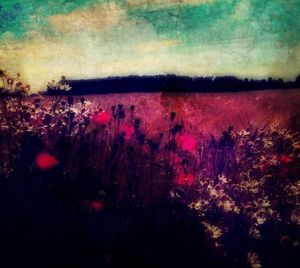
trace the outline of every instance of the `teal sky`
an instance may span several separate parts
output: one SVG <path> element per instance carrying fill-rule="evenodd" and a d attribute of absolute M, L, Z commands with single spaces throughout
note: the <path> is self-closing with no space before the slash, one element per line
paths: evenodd
<path fill-rule="evenodd" d="M 69 78 L 85 78 L 137 74 L 160 74 L 171 73 L 194 76 L 229 75 L 258 78 L 270 76 L 293 80 L 300 71 L 300 0 L 156 0 L 110 0 L 1 0 L 0 5 L 0 67 L 12 73 L 20 72 L 36 91 L 47 82 L 65 75 Z"/>

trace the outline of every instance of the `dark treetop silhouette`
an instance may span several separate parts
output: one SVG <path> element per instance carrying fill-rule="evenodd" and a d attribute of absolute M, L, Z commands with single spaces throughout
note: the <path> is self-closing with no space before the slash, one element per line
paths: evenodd
<path fill-rule="evenodd" d="M 157 76 L 139 76 L 117 77 L 111 77 L 99 79 L 81 80 L 62 80 L 72 87 L 72 89 L 63 93 L 71 95 L 94 94 L 115 93 L 138 92 L 232 92 L 271 89 L 281 89 L 300 88 L 300 75 L 293 81 L 285 81 L 281 79 L 275 79 L 271 78 L 258 80 L 245 78 L 243 79 L 232 76 L 214 77 L 194 77 L 170 75 L 159 75 Z M 58 93 L 57 91 L 48 89 L 46 94 L 54 95 Z"/>

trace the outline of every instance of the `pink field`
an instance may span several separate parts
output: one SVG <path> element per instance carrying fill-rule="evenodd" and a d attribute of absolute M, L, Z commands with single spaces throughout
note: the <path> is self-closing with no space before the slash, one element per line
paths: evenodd
<path fill-rule="evenodd" d="M 225 129 L 232 125 L 236 130 L 248 127 L 260 128 L 264 127 L 293 128 L 299 128 L 300 122 L 300 91 L 296 89 L 294 90 L 271 90 L 235 93 L 137 93 L 94 95 L 83 96 L 88 100 L 92 102 L 92 106 L 97 106 L 109 110 L 112 105 L 122 104 L 126 106 L 135 105 L 136 109 L 136 115 L 141 117 L 144 129 L 145 127 L 150 135 L 152 131 L 163 131 L 169 128 L 169 115 L 172 110 L 177 113 L 176 119 L 180 122 L 184 123 L 185 128 L 195 132 L 211 133 L 218 136 Z"/>
<path fill-rule="evenodd" d="M 154 256 L 161 252 L 165 255 L 168 248 L 166 267 L 170 266 L 169 260 L 180 253 L 185 263 L 188 258 L 200 267 L 295 267 L 290 263 L 299 263 L 300 238 L 299 234 L 300 218 L 299 196 L 300 190 L 300 104 L 300 90 L 271 90 L 242 93 L 145 94 L 139 93 L 78 96 L 33 96 L 29 98 L 3 98 L 0 107 L 0 197 L 2 216 L 0 235 L 7 239 L 23 243 L 20 248 L 25 248 L 30 240 L 46 244 L 50 241 L 67 241 L 71 238 L 71 244 L 62 244 L 62 253 L 69 247 L 73 255 L 87 250 L 95 253 L 97 261 L 109 251 L 113 259 L 119 259 L 120 253 L 140 259 L 144 258 L 144 252 L 153 252 Z M 201 245 L 207 263 L 202 261 Z M 218 257 L 217 265 L 209 265 Z M 186 263 L 182 267 L 194 267 Z M 130 248 L 130 242 L 137 245 Z M 29 248 L 36 255 L 36 250 Z M 218 265 L 223 262 L 229 265 Z"/>

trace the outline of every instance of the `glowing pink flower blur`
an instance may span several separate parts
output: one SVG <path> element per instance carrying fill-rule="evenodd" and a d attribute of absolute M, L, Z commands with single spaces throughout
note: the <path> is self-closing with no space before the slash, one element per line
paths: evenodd
<path fill-rule="evenodd" d="M 292 158 L 291 158 L 288 156 L 284 154 L 282 155 L 277 154 L 275 157 L 276 157 L 277 161 L 281 162 L 285 164 L 287 164 L 291 162 L 293 162 Z"/>
<path fill-rule="evenodd" d="M 94 120 L 96 123 L 103 124 L 108 124 L 110 122 L 111 118 L 111 116 L 109 112 L 103 111 L 95 115 Z"/>
<path fill-rule="evenodd" d="M 84 200 L 83 203 L 84 207 L 90 211 L 91 212 L 101 212 L 99 211 L 103 210 L 104 206 L 103 202 L 100 200 L 95 199 L 93 200 Z"/>
<path fill-rule="evenodd" d="M 47 153 L 40 153 L 36 156 L 36 160 L 35 161 L 38 167 L 42 170 L 48 170 L 54 167 L 59 163 L 57 159 L 53 156 Z"/>
<path fill-rule="evenodd" d="M 286 155 L 282 155 L 281 158 L 281 160 L 282 162 L 287 164 L 288 163 L 289 163 L 293 161 L 290 157 Z"/>
<path fill-rule="evenodd" d="M 181 173 L 177 176 L 176 181 L 177 184 L 182 186 L 186 185 L 190 186 L 194 183 L 195 179 L 195 177 L 191 174 L 186 174 L 182 172 L 183 173 Z"/>
<path fill-rule="evenodd" d="M 179 147 L 180 147 L 184 150 L 188 151 L 192 151 L 195 150 L 197 143 L 196 138 L 192 135 L 186 134 L 182 134 L 184 135 L 179 135 L 176 140 Z"/>

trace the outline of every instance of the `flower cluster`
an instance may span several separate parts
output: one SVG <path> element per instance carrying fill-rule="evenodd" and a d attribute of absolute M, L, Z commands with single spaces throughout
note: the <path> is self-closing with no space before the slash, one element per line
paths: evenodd
<path fill-rule="evenodd" d="M 30 90 L 30 85 L 27 84 L 23 81 L 22 81 L 20 73 L 18 73 L 15 75 L 13 75 L 5 71 L 0 69 L 0 93 L 4 95 L 9 93 L 10 94 L 18 96 L 23 96 L 28 94 Z"/>
<path fill-rule="evenodd" d="M 230 179 L 221 174 L 217 179 L 199 177 L 194 188 L 193 195 L 189 202 L 189 207 L 198 213 L 211 241 L 217 249 L 222 243 L 228 243 L 226 236 L 229 237 L 236 232 L 237 225 L 231 219 L 238 218 L 243 224 L 245 238 L 249 246 L 252 239 L 260 241 L 266 236 L 266 226 L 270 225 L 288 229 L 299 228 L 300 222 L 300 176 L 299 134 L 286 130 L 256 130 L 246 129 L 237 133 L 234 151 L 236 162 L 236 173 Z M 248 262 L 251 267 L 261 267 L 260 259 L 257 254 L 249 247 Z M 291 246 L 299 247 L 299 236 L 291 233 L 287 237 L 292 241 Z M 281 245 L 283 240 L 281 235 L 276 242 Z M 230 245 L 224 245 L 226 249 Z"/>
<path fill-rule="evenodd" d="M 47 83 L 46 88 L 47 86 L 47 93 L 50 94 L 60 92 L 65 92 L 71 90 L 72 88 L 69 84 L 68 85 L 64 79 L 61 79 L 63 80 L 56 82 L 58 81 L 52 80 L 52 81 Z"/>
<path fill-rule="evenodd" d="M 57 95 L 53 97 L 38 96 L 23 99 L 8 97 L 1 99 L 0 120 L 0 177 L 12 178 L 37 175 L 59 179 L 77 188 L 79 198 L 83 198 L 84 207 L 96 214 L 103 209 L 103 199 L 108 198 L 116 203 L 126 200 L 136 204 L 146 205 L 163 197 L 186 204 L 192 212 L 196 213 L 207 235 L 207 242 L 219 252 L 233 260 L 242 259 L 252 267 L 260 267 L 264 261 L 258 245 L 276 231 L 276 243 L 281 247 L 299 248 L 300 237 L 293 230 L 300 227 L 300 137 L 298 133 L 283 129 L 246 129 L 235 132 L 231 126 L 218 137 L 208 134 L 199 133 L 186 129 L 183 122 L 179 121 L 175 112 L 171 112 L 167 122 L 160 125 L 159 131 L 155 132 L 147 126 L 146 118 L 140 116 L 135 106 L 119 104 L 108 107 L 101 106 L 82 97 L 65 97 Z M 58 84 L 54 82 L 47 85 L 54 90 L 65 90 Z M 243 257 L 238 256 L 242 250 Z M 244 246 L 240 248 L 240 240 Z"/>

